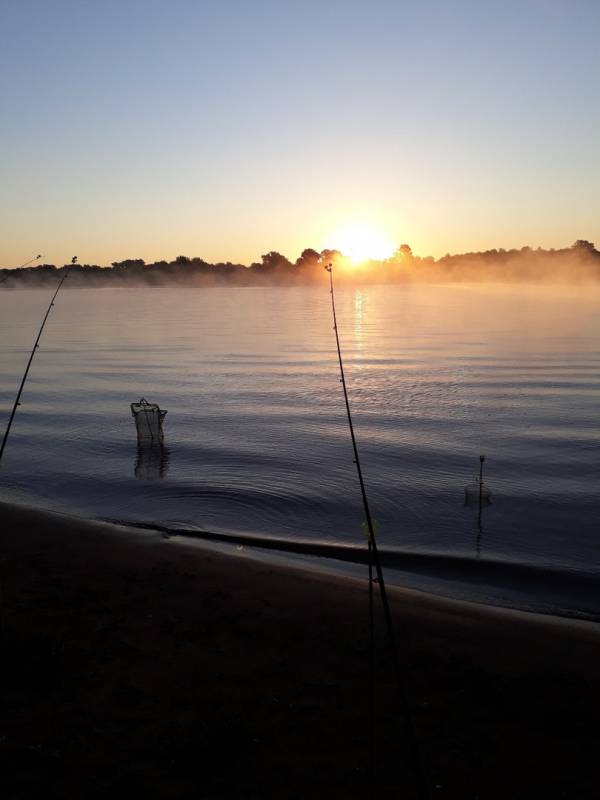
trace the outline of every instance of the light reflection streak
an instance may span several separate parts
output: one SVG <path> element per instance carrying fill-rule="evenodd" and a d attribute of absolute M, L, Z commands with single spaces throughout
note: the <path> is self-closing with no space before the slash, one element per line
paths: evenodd
<path fill-rule="evenodd" d="M 363 312 L 364 298 L 363 294 L 360 290 L 356 290 L 354 301 L 354 338 L 357 350 L 363 350 Z"/>

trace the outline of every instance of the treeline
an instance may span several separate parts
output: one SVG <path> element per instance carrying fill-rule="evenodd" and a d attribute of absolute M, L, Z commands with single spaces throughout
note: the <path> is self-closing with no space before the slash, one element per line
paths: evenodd
<path fill-rule="evenodd" d="M 264 254 L 260 261 L 247 265 L 228 262 L 210 263 L 202 259 L 179 256 L 172 261 L 160 261 L 147 264 L 143 259 L 130 259 L 114 263 L 109 267 L 86 264 L 56 266 L 50 264 L 21 268 L 0 270 L 1 289 L 38 287 L 55 283 L 63 269 L 71 268 L 68 283 L 71 287 L 200 286 L 224 286 L 302 285 L 325 280 L 324 266 L 331 263 L 338 267 L 336 278 L 342 282 L 363 283 L 485 281 L 560 281 L 579 282 L 600 280 L 600 252 L 588 240 L 578 240 L 570 247 L 562 249 L 523 248 L 507 250 L 499 249 L 453 255 L 448 254 L 438 259 L 416 256 L 405 243 L 388 260 L 371 261 L 355 266 L 339 251 L 307 249 L 293 262 L 275 250 Z"/>

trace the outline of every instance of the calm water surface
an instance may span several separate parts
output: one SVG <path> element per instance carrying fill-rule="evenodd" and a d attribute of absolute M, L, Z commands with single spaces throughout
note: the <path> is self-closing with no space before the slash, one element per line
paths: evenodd
<path fill-rule="evenodd" d="M 0 472 L 2 498 L 88 516 L 196 529 L 361 544 L 363 519 L 341 394 L 327 288 L 188 289 L 64 290 L 59 296 L 30 375 Z M 600 612 L 600 600 L 590 592 L 590 580 L 599 574 L 600 289 L 596 288 L 457 285 L 344 289 L 338 292 L 339 324 L 363 466 L 382 547 L 424 556 L 407 582 L 427 588 L 444 585 L 455 594 L 581 614 Z M 0 424 L 3 429 L 50 291 L 0 291 Z M 167 409 L 164 453 L 139 453 L 129 404 L 143 396 Z M 464 488 L 476 471 L 483 452 L 493 499 L 478 525 L 477 510 L 464 506 Z M 489 562 L 506 567 L 492 581 L 477 566 Z M 443 564 L 462 564 L 460 575 L 445 574 Z"/>

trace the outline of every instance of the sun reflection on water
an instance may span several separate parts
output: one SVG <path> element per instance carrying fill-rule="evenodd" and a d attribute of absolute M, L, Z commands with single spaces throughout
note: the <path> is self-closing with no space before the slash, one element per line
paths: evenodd
<path fill-rule="evenodd" d="M 354 338 L 357 349 L 362 350 L 363 346 L 363 317 L 364 295 L 360 290 L 356 290 L 354 301 Z"/>

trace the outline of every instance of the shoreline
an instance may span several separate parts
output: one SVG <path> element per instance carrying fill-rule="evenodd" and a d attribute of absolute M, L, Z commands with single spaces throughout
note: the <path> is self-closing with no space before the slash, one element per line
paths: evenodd
<path fill-rule="evenodd" d="M 400 723 L 380 609 L 376 603 L 375 716 L 376 775 L 372 784 L 368 774 L 368 615 L 366 581 L 315 572 L 165 539 L 160 535 L 0 503 L 3 664 L 3 714 L 0 720 L 0 761 L 11 796 L 38 797 L 105 796 L 107 791 L 126 790 L 153 798 L 199 797 L 232 798 L 321 796 L 363 798 L 371 785 L 384 797 L 414 796 L 412 775 Z M 450 798 L 496 800 L 534 796 L 591 798 L 596 796 L 595 756 L 600 740 L 597 725 L 600 702 L 594 689 L 600 658 L 600 626 L 596 623 L 546 616 L 442 598 L 409 589 L 390 587 L 390 600 L 405 665 L 409 701 L 431 795 Z"/>
<path fill-rule="evenodd" d="M 159 524 L 140 523 L 98 518 L 90 518 L 20 503 L 0 501 L 0 520 L 5 509 L 32 513 L 62 521 L 76 528 L 96 528 L 117 538 L 140 544 L 172 544 L 196 554 L 198 558 L 211 554 L 221 555 L 235 559 L 247 559 L 268 565 L 334 581 L 355 581 L 364 587 L 367 581 L 367 576 L 338 570 L 328 565 L 338 561 L 355 566 L 366 566 L 366 550 L 356 545 L 328 543 L 324 545 L 308 540 L 296 541 L 249 534 L 235 534 L 198 530 L 172 528 Z M 537 611 L 524 608 L 455 597 L 416 587 L 411 587 L 385 581 L 389 591 L 409 596 L 414 595 L 442 605 L 479 609 L 483 612 L 495 612 L 565 623 L 577 623 L 597 625 L 600 632 L 600 619 Z M 560 574 L 558 570 L 509 562 L 509 568 L 523 568 L 524 572 Z M 385 562 L 387 556 L 413 559 L 418 563 L 423 556 L 419 553 L 387 551 L 379 546 Z M 502 562 L 470 559 L 444 554 L 443 558 L 474 564 L 487 564 L 493 568 Z M 299 556 L 298 560 L 290 560 L 286 556 Z M 383 564 L 387 572 L 390 568 L 389 562 Z M 593 578 L 593 573 L 584 573 L 585 577 Z M 305 556 L 315 558 L 311 562 Z"/>
<path fill-rule="evenodd" d="M 600 581 L 600 573 L 593 570 L 561 570 L 555 567 L 483 557 L 474 558 L 459 554 L 403 550 L 379 545 L 379 551 L 387 586 L 417 592 L 429 596 L 493 608 L 568 620 L 600 623 L 600 608 L 583 608 L 583 601 L 592 595 Z M 236 556 L 241 548 L 256 560 L 332 576 L 355 577 L 359 568 L 367 566 L 367 550 L 358 544 L 350 544 L 279 538 L 260 534 L 220 532 L 106 518 L 97 519 L 12 502 L 5 505 L 54 516 L 82 524 L 101 524 L 111 526 L 125 534 L 154 534 L 183 547 L 193 545 Z M 527 587 L 521 597 L 510 595 L 511 583 Z M 550 586 L 555 594 L 551 597 L 545 594 Z M 469 588 L 473 585 L 482 587 L 478 591 Z"/>
<path fill-rule="evenodd" d="M 583 601 L 593 594 L 600 581 L 600 573 L 592 570 L 560 570 L 554 567 L 497 559 L 468 557 L 461 554 L 409 551 L 379 545 L 379 553 L 389 586 L 417 591 L 429 595 L 491 607 L 584 621 L 600 622 L 600 609 L 582 609 Z M 182 544 L 196 540 L 200 545 L 219 544 L 231 547 L 246 547 L 258 558 L 270 558 L 279 553 L 293 565 L 293 558 L 304 559 L 306 569 L 333 574 L 355 574 L 357 567 L 367 567 L 367 550 L 361 546 L 330 542 L 324 543 L 308 540 L 288 540 L 264 535 L 224 533 L 157 526 L 153 528 L 142 523 L 116 523 L 140 529 L 157 530 Z M 507 591 L 511 581 L 528 587 L 520 602 L 505 595 L 490 595 L 489 590 Z M 540 599 L 535 606 L 533 599 L 537 589 L 542 596 L 551 583 L 554 593 L 553 601 L 546 596 L 546 608 L 542 611 Z M 475 592 L 468 590 L 469 583 L 478 583 L 488 587 L 488 597 L 483 599 Z M 561 600 L 572 606 L 557 608 L 555 604 Z M 422 585 L 424 581 L 429 581 L 429 585 Z"/>

